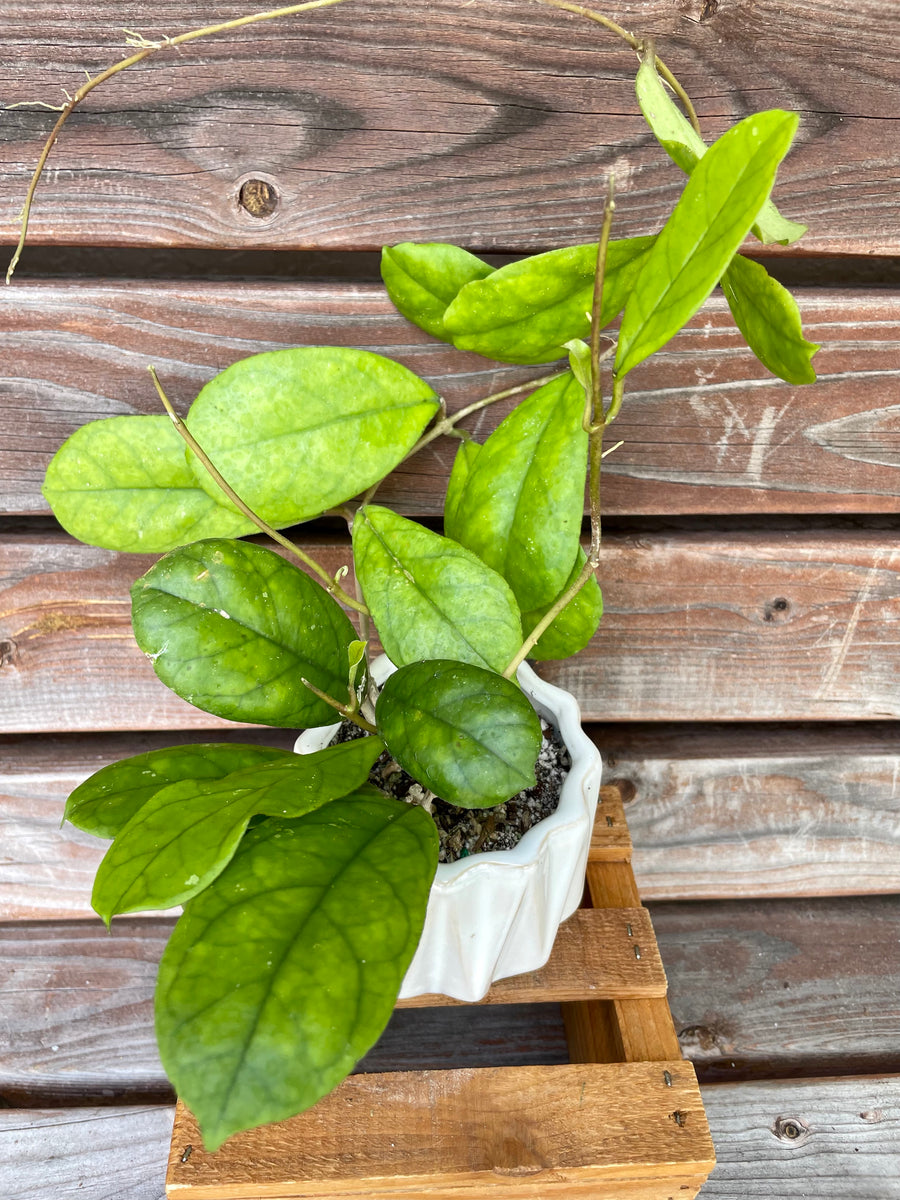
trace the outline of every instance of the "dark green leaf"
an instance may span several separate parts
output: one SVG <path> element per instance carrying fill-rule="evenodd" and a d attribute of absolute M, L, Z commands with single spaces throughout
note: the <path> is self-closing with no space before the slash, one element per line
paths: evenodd
<path fill-rule="evenodd" d="M 459 541 L 457 533 L 457 516 L 471 469 L 481 448 L 479 443 L 468 439 L 461 442 L 458 448 L 451 471 L 446 492 L 443 517 L 444 533 L 450 538 Z"/>
<path fill-rule="evenodd" d="M 570 574 L 578 550 L 584 506 L 588 439 L 582 425 L 585 403 L 583 387 L 568 372 L 535 391 L 508 415 L 482 446 L 472 466 L 453 524 L 457 539 L 507 580 L 523 612 L 550 603 L 561 591 Z"/>
<path fill-rule="evenodd" d="M 380 1035 L 391 1014 L 404 975 L 418 943 L 437 858 L 437 834 L 432 820 L 421 808 L 385 798 L 351 794 L 294 821 L 269 820 L 248 833 L 228 867 L 214 884 L 188 904 L 162 957 L 156 996 L 156 1024 L 162 1062 L 179 1095 L 198 1118 L 207 1150 L 215 1150 L 232 1133 L 289 1117 L 311 1106 L 340 1082 Z"/>
<path fill-rule="evenodd" d="M 403 243 L 392 247 L 385 247 L 382 252 L 381 274 L 389 296 L 396 308 L 408 319 L 433 336 L 446 341 L 452 340 L 444 328 L 443 318 L 445 310 L 465 284 L 492 274 L 493 268 L 468 252 L 456 246 L 442 243 Z"/>
<path fill-rule="evenodd" d="M 348 648 L 357 637 L 352 625 L 335 600 L 309 576 L 264 547 L 236 541 L 208 540 L 169 553 L 132 587 L 133 626 L 139 647 L 152 658 L 155 672 L 166 685 L 197 708 L 233 720 L 287 727 L 327 725 L 334 721 L 334 710 L 303 685 L 302 677 L 339 699 L 347 696 Z"/>
<path fill-rule="evenodd" d="M 503 267 L 486 278 L 466 285 L 446 311 L 444 323 L 458 349 L 469 350 L 501 361 L 527 364 L 553 361 L 563 356 L 565 342 L 589 335 L 598 245 L 594 243 L 550 251 Z M 654 238 L 644 237 L 609 242 L 602 302 L 601 325 L 609 323 L 622 309 Z"/>
<path fill-rule="evenodd" d="M 168 416 L 122 416 L 92 422 L 79 429 L 65 441 L 48 466 L 42 491 L 58 520 L 69 533 L 85 543 L 122 551 L 162 553 L 191 541 L 212 536 L 238 536 L 256 528 L 246 517 L 216 503 L 219 498 L 203 492 L 185 459 L 185 445 Z"/>
<path fill-rule="evenodd" d="M 379 738 L 366 737 L 307 755 L 290 755 L 288 763 L 277 761 L 234 773 L 216 781 L 187 780 L 167 786 L 152 796 L 120 832 L 101 863 L 96 876 L 92 899 L 93 907 L 106 922 L 119 913 L 177 906 L 200 892 L 216 878 L 231 859 L 253 814 L 298 817 L 363 785 L 383 747 Z"/>
<path fill-rule="evenodd" d="M 290 752 L 266 747 L 233 743 L 180 746 L 140 754 L 106 766 L 93 774 L 71 793 L 67 800 L 64 817 L 78 828 L 101 837 L 114 838 L 153 795 L 172 784 L 183 780 L 202 781 L 218 780 L 233 773 L 272 762 L 290 761 L 295 757 Z"/>
<path fill-rule="evenodd" d="M 251 508 L 271 524 L 281 526 L 311 518 L 365 490 L 390 472 L 412 447 L 440 405 L 431 387 L 400 364 L 370 352 L 336 347 L 307 347 L 258 354 L 232 365 L 205 386 L 190 409 L 187 423 L 195 438 L 230 485 Z M 230 505 L 208 473 L 190 456 L 199 485 L 218 502 Z"/>
<path fill-rule="evenodd" d="M 773 110 L 746 118 L 719 138 L 694 168 L 678 203 L 651 250 L 626 305 L 621 324 L 615 364 L 617 381 L 664 344 L 699 308 L 715 286 L 754 221 L 773 184 L 778 164 L 787 152 L 799 120 L 794 114 Z"/>
<path fill-rule="evenodd" d="M 528 658 L 538 661 L 567 658 L 576 654 L 586 646 L 599 626 L 603 611 L 602 596 L 596 577 L 592 576 L 549 626 L 529 653 Z M 522 614 L 523 633 L 528 636 L 552 605 L 548 604 L 542 608 Z M 560 591 L 560 595 L 574 583 L 586 562 L 586 555 L 581 548 L 569 579 Z"/>
<path fill-rule="evenodd" d="M 376 707 L 377 727 L 390 753 L 408 773 L 448 803 L 464 807 L 489 807 L 500 803 L 535 783 L 534 767 L 541 745 L 541 723 L 530 703 L 514 682 L 480 668 L 452 661 L 426 661 L 404 667 L 387 678 Z"/>
<path fill-rule="evenodd" d="M 353 528 L 353 545 L 357 576 L 388 657 L 399 666 L 425 658 L 450 658 L 502 671 L 522 645 L 520 614 L 512 593 L 503 579 L 472 553 L 456 543 L 382 507 L 369 505 L 357 513 Z"/>
<path fill-rule="evenodd" d="M 739 255 L 734 258 L 724 274 L 721 283 L 736 323 L 748 345 L 757 357 L 772 373 L 793 384 L 807 384 L 817 380 L 810 360 L 820 346 L 804 340 L 798 306 L 789 292 L 758 263 Z"/>
<path fill-rule="evenodd" d="M 697 162 L 706 152 L 706 144 L 678 107 L 656 71 L 654 55 L 644 54 L 637 74 L 636 87 L 639 104 L 650 128 L 668 154 L 685 173 L 690 174 Z M 753 234 L 764 243 L 790 244 L 798 240 L 807 230 L 807 226 L 788 220 L 781 215 L 769 198 L 764 204 L 752 229 Z"/>

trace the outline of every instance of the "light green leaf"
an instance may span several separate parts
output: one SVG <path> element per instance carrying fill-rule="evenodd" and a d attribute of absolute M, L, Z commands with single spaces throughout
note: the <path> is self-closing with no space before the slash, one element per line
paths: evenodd
<path fill-rule="evenodd" d="M 501 577 L 472 553 L 456 543 L 382 507 L 369 505 L 358 511 L 353 528 L 353 545 L 357 576 L 387 654 L 398 667 L 424 658 L 448 658 L 502 671 L 522 644 L 520 614 L 511 590 Z"/>
<path fill-rule="evenodd" d="M 383 748 L 380 738 L 366 737 L 307 755 L 291 755 L 289 764 L 278 761 L 239 771 L 215 781 L 182 780 L 155 793 L 119 833 L 97 870 L 92 898 L 93 908 L 108 923 L 115 914 L 179 905 L 205 889 L 230 861 L 253 815 L 298 817 L 362 786 Z"/>
<path fill-rule="evenodd" d="M 493 268 L 468 252 L 456 246 L 442 243 L 403 243 L 392 247 L 383 247 L 381 263 L 381 274 L 389 296 L 396 308 L 408 319 L 433 336 L 446 341 L 452 340 L 444 328 L 443 318 L 445 310 L 465 284 L 492 274 Z"/>
<path fill-rule="evenodd" d="M 778 164 L 787 152 L 798 123 L 797 115 L 774 110 L 746 118 L 719 138 L 695 167 L 680 199 L 648 255 L 626 305 L 621 324 L 615 364 L 616 382 L 671 338 L 705 301 L 749 230 L 773 184 Z"/>
<path fill-rule="evenodd" d="M 736 323 L 748 345 L 757 357 L 773 374 L 793 384 L 806 384 L 816 381 L 816 375 L 810 361 L 820 346 L 804 340 L 798 306 L 788 290 L 768 274 L 764 266 L 737 254 L 726 271 L 721 283 Z"/>
<path fill-rule="evenodd" d="M 457 348 L 476 352 L 499 361 L 528 364 L 553 361 L 563 356 L 565 342 L 589 335 L 598 246 L 597 242 L 547 252 L 503 267 L 482 280 L 467 284 L 448 307 L 443 321 Z M 644 237 L 609 242 L 602 300 L 601 325 L 606 325 L 621 311 L 654 238 Z"/>
<path fill-rule="evenodd" d="M 448 482 L 443 513 L 444 533 L 452 539 L 458 541 L 457 518 L 459 508 L 470 473 L 481 447 L 475 440 L 466 439 L 459 444 Z"/>
<path fill-rule="evenodd" d="M 71 535 L 88 544 L 123 551 L 159 553 L 207 536 L 235 537 L 256 529 L 246 517 L 220 505 L 202 489 L 185 460 L 185 445 L 168 416 L 154 416 L 120 416 L 92 422 L 75 431 L 61 446 L 48 466 L 42 491 L 58 520 Z"/>
<path fill-rule="evenodd" d="M 474 666 L 450 661 L 425 661 L 403 667 L 386 680 L 376 707 L 376 725 L 390 753 L 408 773 L 449 804 L 474 808 L 495 806 L 535 783 L 534 767 L 541 745 L 541 722 L 527 698 L 512 681 Z"/>
<path fill-rule="evenodd" d="M 536 661 L 568 658 L 578 653 L 588 644 L 599 625 L 603 610 L 601 590 L 595 576 L 592 576 L 576 595 L 557 616 L 529 652 L 528 657 Z M 539 609 L 522 613 L 523 634 L 527 637 L 551 607 L 553 601 Z M 574 583 L 586 562 L 586 555 L 580 547 L 579 552 L 571 574 L 564 587 L 560 589 L 559 596 Z"/>
<path fill-rule="evenodd" d="M 672 159 L 685 173 L 690 174 L 697 162 L 706 152 L 706 144 L 679 108 L 656 71 L 654 55 L 644 53 L 636 80 L 637 98 L 646 120 L 657 139 Z M 807 226 L 788 220 L 782 216 L 769 198 L 764 204 L 752 229 L 753 234 L 762 242 L 788 245 L 798 240 L 807 230 Z"/>
<path fill-rule="evenodd" d="M 101 837 L 114 838 L 151 797 L 171 784 L 187 780 L 197 783 L 218 780 L 233 773 L 265 764 L 291 761 L 295 756 L 288 751 L 253 745 L 233 743 L 210 743 L 167 748 L 133 756 L 107 766 L 94 773 L 71 793 L 66 803 L 64 818 L 80 829 Z"/>
<path fill-rule="evenodd" d="M 346 695 L 349 645 L 357 638 L 354 628 L 336 601 L 310 577 L 267 548 L 248 543 L 213 539 L 171 551 L 132 587 L 132 619 L 138 646 L 151 657 L 155 672 L 166 685 L 194 706 L 228 719 L 283 727 L 328 725 L 334 721 L 334 710 L 302 684 L 303 677 L 336 699 Z"/>
<path fill-rule="evenodd" d="M 568 372 L 539 388 L 508 415 L 484 443 L 471 469 L 453 524 L 458 540 L 507 580 L 522 611 L 538 608 L 559 595 L 571 571 L 579 547 L 587 467 L 588 436 L 582 425 L 585 403 L 583 387 Z"/>
<path fill-rule="evenodd" d="M 289 1117 L 311 1106 L 341 1081 L 383 1032 L 419 939 L 437 859 L 437 833 L 431 818 L 419 807 L 359 793 L 334 801 L 295 821 L 269 820 L 249 832 L 221 877 L 187 905 L 162 957 L 156 994 L 156 1027 L 163 1065 L 176 1090 L 197 1117 L 207 1150 L 213 1151 L 235 1132 Z"/>
<path fill-rule="evenodd" d="M 190 409 L 187 426 L 224 478 L 249 507 L 275 527 L 304 521 L 350 499 L 387 475 L 405 456 L 440 407 L 432 388 L 400 364 L 370 352 L 336 347 L 307 347 L 258 354 L 232 365 L 204 387 Z M 202 465 L 189 454 L 199 485 L 218 502 L 231 506 Z"/>

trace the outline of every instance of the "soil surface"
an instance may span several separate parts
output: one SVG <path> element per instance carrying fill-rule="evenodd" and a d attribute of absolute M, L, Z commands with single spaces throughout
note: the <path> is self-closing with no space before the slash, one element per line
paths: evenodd
<path fill-rule="evenodd" d="M 535 768 L 536 784 L 496 807 L 464 810 L 451 805 L 438 798 L 433 801 L 432 815 L 438 828 L 440 843 L 439 863 L 450 863 L 475 853 L 513 848 L 533 825 L 552 814 L 558 806 L 562 784 L 571 766 L 570 756 L 554 727 L 542 720 L 542 746 Z M 421 803 L 426 793 L 424 788 L 400 767 L 385 750 L 376 762 L 369 781 L 390 795 L 410 803 Z M 346 721 L 334 738 L 332 744 L 365 736 L 364 731 Z"/>

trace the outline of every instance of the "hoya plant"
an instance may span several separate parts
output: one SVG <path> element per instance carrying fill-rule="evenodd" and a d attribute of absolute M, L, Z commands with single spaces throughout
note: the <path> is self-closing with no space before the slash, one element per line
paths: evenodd
<path fill-rule="evenodd" d="M 182 422 L 156 382 L 169 415 L 116 417 L 84 425 L 61 447 L 47 470 L 44 492 L 61 524 L 77 538 L 100 547 L 163 555 L 132 587 L 134 635 L 163 683 L 199 709 L 229 720 L 290 729 L 351 722 L 365 734 L 305 756 L 251 744 L 202 744 L 145 753 L 101 769 L 71 794 L 67 820 L 111 843 L 97 873 L 92 905 L 108 924 L 117 914 L 184 906 L 160 964 L 155 1002 L 161 1059 L 176 1089 L 196 1114 L 210 1150 L 234 1132 L 298 1113 L 335 1087 L 382 1033 L 419 939 L 438 858 L 438 836 L 429 808 L 434 797 L 467 809 L 498 805 L 533 783 L 541 723 L 515 680 L 520 662 L 577 655 L 601 620 L 599 479 L 604 433 L 622 407 L 628 375 L 678 332 L 720 283 L 743 336 L 767 369 L 796 385 L 814 378 L 795 303 L 763 266 L 737 253 L 747 234 L 786 245 L 804 232 L 769 201 L 777 169 L 795 135 L 797 116 L 778 110 L 750 115 L 707 146 L 662 79 L 652 44 L 645 45 L 637 77 L 639 107 L 663 148 L 688 175 L 682 195 L 656 235 L 616 240 L 611 189 L 598 242 L 552 250 L 497 269 L 455 245 L 405 243 L 384 250 L 382 278 L 398 311 L 435 338 L 505 363 L 553 365 L 542 377 L 449 414 L 431 385 L 394 360 L 359 349 L 304 347 L 254 355 L 229 367 L 203 387 Z M 397 465 L 439 436 L 456 440 L 441 534 L 376 503 L 377 486 Z M 352 572 L 333 573 L 278 531 L 327 514 L 345 517 L 352 537 Z M 367 782 L 384 750 L 421 785 L 422 805 L 392 799 Z M 503 398 L 515 405 L 482 445 L 463 432 L 465 416 Z M 377 638 L 397 669 L 378 693 L 369 676 L 369 648 Z M 581 543 L 586 485 L 590 501 L 591 544 Z M 275 546 L 241 539 L 263 530 Z"/>

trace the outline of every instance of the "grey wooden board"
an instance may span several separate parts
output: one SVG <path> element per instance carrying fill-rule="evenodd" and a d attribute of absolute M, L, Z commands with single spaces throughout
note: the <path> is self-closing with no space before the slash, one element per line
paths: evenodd
<path fill-rule="evenodd" d="M 711 1085 L 701 1088 L 718 1162 L 699 1196 L 703 1200 L 896 1200 L 900 1195 L 900 1077 L 896 1075 L 849 1078 Z M 803 1133 L 793 1140 L 783 1130 L 793 1122 Z"/>
<path fill-rule="evenodd" d="M 760 724 L 713 727 L 697 725 L 621 726 L 607 724 L 591 727 L 591 735 L 603 752 L 607 781 L 617 780 L 627 801 L 626 814 L 635 849 L 633 867 L 644 900 L 900 892 L 900 725 L 886 722 L 867 723 L 787 726 Z"/>
<path fill-rule="evenodd" d="M 900 770 L 900 729 L 891 723 L 877 722 L 832 727 L 763 725 L 712 727 L 600 725 L 588 728 L 604 755 L 607 781 L 618 780 L 628 801 L 626 811 L 634 846 L 633 867 L 644 900 L 900 892 L 900 797 L 895 786 Z M 60 822 L 67 795 L 94 770 L 130 755 L 189 741 L 221 740 L 262 742 L 290 749 L 291 731 L 223 730 L 119 735 L 25 735 L 0 739 L 0 920 L 82 918 L 92 916 L 89 904 L 94 873 L 108 843 Z"/>
<path fill-rule="evenodd" d="M 543 677 L 576 694 L 586 719 L 671 721 L 832 720 L 893 718 L 900 715 L 900 645 L 892 633 L 900 611 L 900 582 L 895 532 L 823 528 L 722 534 L 665 532 L 605 537 L 600 574 L 606 614 L 596 637 L 577 658 L 540 665 Z M 9 732 L 222 727 L 225 723 L 178 700 L 154 677 L 150 662 L 135 649 L 130 623 L 129 587 L 153 559 L 78 546 L 61 537 L 0 538 L 0 605 L 0 719 Z M 349 560 L 347 545 L 323 543 L 309 546 L 332 573 Z"/>
<path fill-rule="evenodd" d="M 700 1195 L 702 1200 L 894 1200 L 900 1197 L 898 1146 L 900 1139 L 900 1079 L 897 1075 L 797 1081 L 707 1085 L 701 1089 L 718 1161 Z M 86 1200 L 162 1200 L 173 1108 L 130 1108 L 0 1111 L 0 1182 L 5 1200 L 50 1200 L 70 1195 Z M 791 1140 L 784 1128 L 801 1130 L 801 1136 Z"/>
<path fill-rule="evenodd" d="M 651 913 L 669 983 L 669 1003 L 682 1047 L 704 1081 L 723 1081 L 736 1078 L 823 1074 L 866 1074 L 878 1071 L 900 1072 L 900 896 L 821 899 L 676 903 L 652 904 Z"/>
<path fill-rule="evenodd" d="M 711 298 L 685 331 L 629 377 L 629 395 L 609 439 L 625 443 L 605 459 L 603 503 L 606 515 L 747 512 L 895 512 L 900 510 L 900 456 L 896 450 L 900 416 L 900 298 L 895 291 L 807 289 L 797 291 L 807 338 L 823 345 L 814 362 L 820 380 L 812 386 L 789 386 L 768 373 L 743 345 L 721 294 Z M 183 411 L 210 376 L 251 353 L 303 344 L 356 346 L 393 356 L 430 382 L 454 411 L 483 396 L 551 371 L 553 367 L 505 367 L 430 339 L 395 313 L 380 286 L 347 284 L 97 281 L 30 283 L 24 280 L 0 291 L 0 401 L 9 421 L 0 449 L 0 513 L 48 513 L 40 488 L 48 461 L 72 430 L 95 418 L 162 411 L 146 370 L 155 364 L 170 395 Z M 441 440 L 397 470 L 380 490 L 380 501 L 411 514 L 439 517 L 455 445 Z M 464 426 L 482 441 L 509 410 L 507 401 L 474 414 Z"/>
<path fill-rule="evenodd" d="M 175 1109 L 168 1106 L 151 1107 L 24 1110 L 0 1110 L 0 1193 L 4 1200 L 62 1200 L 71 1196 L 83 1200 L 165 1200 L 165 1171 Z"/>
<path fill-rule="evenodd" d="M 685 1051 L 710 1080 L 900 1070 L 900 903 L 896 896 L 810 900 L 655 905 L 652 914 L 670 989 L 670 1003 Z M 152 1027 L 152 997 L 157 963 L 172 924 L 170 920 L 116 918 L 109 936 L 100 921 L 20 922 L 0 926 L 0 978 L 5 980 L 0 1021 L 0 1095 L 17 1104 L 46 1100 L 159 1099 L 169 1093 L 157 1056 Z M 528 1006 L 485 1006 L 471 1017 L 470 1038 L 459 1035 L 459 1017 L 428 1009 L 399 1012 L 366 1069 L 408 1067 L 425 1053 L 431 1066 L 447 1065 L 451 1046 L 458 1065 L 556 1061 L 563 1052 L 560 1012 Z"/>
<path fill-rule="evenodd" d="M 502 249 L 589 240 L 599 228 L 604 176 L 613 169 L 618 179 L 617 233 L 653 231 L 684 182 L 642 124 L 633 94 L 634 54 L 610 34 L 580 19 L 523 1 L 472 5 L 463 0 L 434 0 L 397 7 L 352 3 L 196 44 L 163 56 L 98 89 L 64 133 L 34 211 L 34 238 L 43 242 L 367 248 L 402 239 L 449 240 Z M 776 196 L 787 215 L 810 222 L 805 247 L 819 253 L 896 253 L 900 244 L 894 215 L 900 156 L 885 127 L 900 113 L 898 11 L 892 0 L 863 0 L 839 8 L 828 1 L 720 3 L 705 22 L 690 21 L 672 0 L 625 0 L 614 7 L 615 18 L 658 41 L 659 50 L 694 96 L 708 137 L 718 136 L 735 118 L 766 107 L 797 107 L 804 119 L 797 146 L 782 169 Z M 49 0 L 33 0 L 9 13 L 0 40 L 5 97 L 54 102 L 123 55 L 123 26 L 154 36 L 184 31 L 210 20 L 209 8 L 192 0 L 124 0 L 63 10 Z M 0 185 L 6 237 L 53 114 L 20 108 L 4 117 Z M 270 219 L 253 219 L 237 204 L 240 183 L 259 176 L 275 185 L 282 203 Z M 217 4 L 217 21 L 248 12 L 243 0 Z"/>

